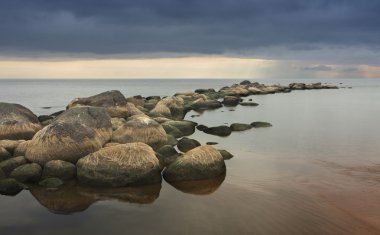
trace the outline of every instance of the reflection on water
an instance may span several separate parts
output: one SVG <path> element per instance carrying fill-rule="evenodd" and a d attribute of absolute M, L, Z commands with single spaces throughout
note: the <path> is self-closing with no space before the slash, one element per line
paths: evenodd
<path fill-rule="evenodd" d="M 81 212 L 87 209 L 94 203 L 101 200 L 110 200 L 115 199 L 124 202 L 143 204 L 153 203 L 159 196 L 161 188 L 161 184 L 157 184 L 145 186 L 137 187 L 113 188 L 92 188 L 79 185 L 76 181 L 71 181 L 56 190 L 47 189 L 38 185 L 30 185 L 30 193 L 36 198 L 41 205 L 47 208 L 50 212 L 58 214 L 71 214 L 77 212 Z"/>
<path fill-rule="evenodd" d="M 176 182 L 168 183 L 178 190 L 183 192 L 186 193 L 197 195 L 208 195 L 213 193 L 218 189 L 225 179 L 226 176 L 227 175 L 223 174 L 218 177 L 212 179 L 200 180 L 186 181 L 180 182 Z"/>

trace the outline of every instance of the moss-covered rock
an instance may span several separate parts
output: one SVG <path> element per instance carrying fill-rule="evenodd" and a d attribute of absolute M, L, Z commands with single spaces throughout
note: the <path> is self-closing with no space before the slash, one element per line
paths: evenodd
<path fill-rule="evenodd" d="M 42 169 L 41 166 L 35 163 L 31 163 L 29 164 L 25 164 L 18 167 L 13 170 L 10 174 L 10 178 L 13 178 L 21 182 L 28 182 L 32 183 L 40 181 Z"/>
<path fill-rule="evenodd" d="M 16 168 L 27 163 L 27 161 L 25 157 L 21 156 L 17 157 L 11 158 L 10 159 L 0 162 L 0 167 L 6 175 L 8 175 Z"/>
<path fill-rule="evenodd" d="M 23 190 L 23 189 L 27 187 L 18 181 L 12 178 L 8 178 L 10 179 L 1 179 L 0 182 L 0 194 L 12 196 L 16 195 Z"/>
<path fill-rule="evenodd" d="M 44 168 L 42 174 L 42 178 L 46 179 L 47 178 L 58 178 L 62 180 L 69 180 L 75 178 L 76 174 L 76 167 L 73 163 L 67 162 L 60 160 L 54 160 L 47 162 L 44 166 Z"/>
<path fill-rule="evenodd" d="M 234 123 L 230 125 L 231 132 L 232 131 L 243 131 L 248 130 L 252 128 L 252 125 L 248 124 L 240 123 Z"/>

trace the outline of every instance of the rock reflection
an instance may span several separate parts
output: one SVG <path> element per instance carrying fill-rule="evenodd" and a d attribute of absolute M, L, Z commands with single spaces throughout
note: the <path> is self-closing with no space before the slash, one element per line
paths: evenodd
<path fill-rule="evenodd" d="M 161 184 L 157 184 L 145 186 L 137 187 L 113 188 L 93 188 L 81 186 L 75 182 L 68 182 L 57 190 L 52 191 L 40 186 L 36 185 L 31 186 L 30 189 L 31 194 L 35 197 L 40 204 L 45 207 L 51 212 L 57 214 L 70 214 L 84 211 L 90 207 L 94 203 L 101 200 L 111 200 L 115 199 L 121 201 L 131 203 L 146 204 L 153 203 L 159 196 L 161 188 Z"/>
<path fill-rule="evenodd" d="M 184 181 L 182 182 L 170 182 L 169 184 L 176 188 L 176 189 L 185 193 L 187 193 L 197 195 L 208 195 L 214 193 L 220 186 L 224 181 L 225 179 L 226 174 L 223 174 L 215 178 L 203 180 Z"/>

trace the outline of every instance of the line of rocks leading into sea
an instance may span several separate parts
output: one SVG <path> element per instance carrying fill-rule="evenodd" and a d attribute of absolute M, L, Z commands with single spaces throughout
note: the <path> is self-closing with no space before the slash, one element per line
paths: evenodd
<path fill-rule="evenodd" d="M 246 101 L 242 98 L 247 96 L 289 92 L 293 90 L 334 89 L 338 88 L 332 85 L 293 83 L 288 86 L 274 85 L 266 85 L 244 81 L 238 84 L 222 88 L 218 91 L 211 89 L 198 89 L 193 92 L 182 92 L 170 97 L 151 96 L 147 97 L 135 96 L 126 98 L 120 91 L 108 91 L 94 96 L 72 100 L 65 110 L 49 115 L 37 116 L 24 106 L 18 104 L 0 103 L 0 193 L 11 195 L 36 184 L 50 190 L 58 188 L 73 179 L 84 185 L 95 187 L 122 187 L 154 184 L 161 182 L 162 177 L 168 182 L 175 185 L 188 181 L 211 179 L 226 173 L 225 161 L 233 156 L 228 151 L 215 149 L 211 143 L 202 145 L 196 140 L 188 138 L 197 129 L 211 135 L 228 136 L 233 131 L 244 131 L 252 128 L 269 127 L 270 123 L 257 121 L 250 124 L 235 123 L 230 126 L 221 126 L 209 127 L 184 119 L 186 113 L 192 110 L 199 112 L 223 107 L 240 105 L 253 107 L 259 105 L 250 99 Z"/>

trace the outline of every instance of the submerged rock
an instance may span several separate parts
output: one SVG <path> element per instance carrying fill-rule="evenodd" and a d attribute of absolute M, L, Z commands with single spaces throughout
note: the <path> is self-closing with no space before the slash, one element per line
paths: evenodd
<path fill-rule="evenodd" d="M 96 186 L 121 187 L 133 185 L 140 185 L 157 183 L 161 181 L 161 177 L 159 161 L 156 157 L 152 148 L 146 144 L 142 143 L 129 143 L 110 147 L 104 148 L 79 160 L 77 164 L 77 174 L 78 178 L 81 183 Z"/>
<path fill-rule="evenodd" d="M 222 156 L 216 149 L 209 145 L 203 145 L 205 146 L 200 146 L 189 151 L 175 161 L 166 168 L 163 175 L 165 179 L 169 182 L 196 180 L 213 178 L 225 173 L 226 169 L 224 161 Z"/>
<path fill-rule="evenodd" d="M 236 96 L 225 96 L 223 100 L 223 104 L 226 106 L 234 106 L 238 105 L 240 101 L 240 97 Z"/>
<path fill-rule="evenodd" d="M 0 162 L 0 169 L 7 175 L 8 175 L 16 168 L 27 163 L 26 158 L 22 156 L 20 156 L 18 157 L 10 158 L 10 159 Z"/>
<path fill-rule="evenodd" d="M 106 143 L 111 139 L 112 132 L 111 121 L 110 117 L 104 108 L 90 107 L 71 108 L 56 118 L 53 123 L 47 126 L 38 132 L 28 144 L 26 149 L 25 156 L 29 161 L 44 165 L 49 161 L 54 160 L 61 160 L 76 163 L 78 159 L 101 148 Z"/>
<path fill-rule="evenodd" d="M 253 122 L 252 121 L 251 126 L 255 128 L 267 127 L 271 127 L 273 125 L 267 122 L 263 122 L 259 121 L 257 122 Z"/>
<path fill-rule="evenodd" d="M 157 149 L 164 145 L 167 141 L 167 135 L 163 127 L 158 123 L 152 119 L 148 117 L 143 117 L 139 116 L 131 119 L 122 126 L 117 129 L 113 134 L 112 139 L 113 142 L 122 143 L 126 143 L 141 142 L 150 145 L 152 148 Z"/>
<path fill-rule="evenodd" d="M 39 185 L 49 189 L 56 189 L 63 185 L 64 183 L 61 179 L 57 178 L 53 178 L 55 177 L 51 178 L 47 178 L 39 182 Z"/>
<path fill-rule="evenodd" d="M 198 125 L 196 128 L 197 130 L 202 131 L 203 131 L 208 128 L 207 126 L 200 124 L 202 125 Z"/>
<path fill-rule="evenodd" d="M 257 106 L 260 104 L 253 102 L 240 102 L 239 104 L 242 106 Z"/>
<path fill-rule="evenodd" d="M 184 137 L 178 141 L 178 145 L 177 146 L 180 151 L 185 152 L 186 152 L 197 147 L 201 145 L 197 140 L 188 138 L 186 137 Z"/>
<path fill-rule="evenodd" d="M 176 188 L 176 189 L 185 193 L 197 195 L 208 195 L 214 193 L 220 186 L 224 181 L 225 179 L 225 174 L 220 175 L 214 178 L 201 180 L 181 181 L 173 182 L 169 182 L 169 184 Z"/>
<path fill-rule="evenodd" d="M 32 183 L 40 181 L 42 169 L 41 166 L 35 163 L 31 163 L 29 164 L 25 164 L 18 167 L 13 170 L 10 175 L 10 178 L 13 178 L 19 181 L 24 183 L 25 182 Z"/>
<path fill-rule="evenodd" d="M 225 137 L 223 136 L 228 136 L 230 135 L 232 131 L 231 131 L 230 127 L 222 125 L 220 126 L 212 127 L 208 128 L 203 131 L 204 132 L 208 134 L 220 136 Z"/>
<path fill-rule="evenodd" d="M 11 140 L 31 139 L 37 131 L 42 128 L 36 115 L 34 114 L 28 109 L 18 104 L 15 104 L 0 102 L 0 140 L 6 139 Z"/>
<path fill-rule="evenodd" d="M 44 167 L 42 175 L 43 178 L 58 178 L 62 180 L 68 180 L 73 179 L 76 175 L 76 167 L 73 163 L 67 162 L 60 160 L 54 160 L 47 162 L 44 166 Z"/>
<path fill-rule="evenodd" d="M 165 125 L 169 125 L 174 127 L 178 129 L 182 134 L 182 136 L 187 136 L 191 135 L 195 132 L 195 128 L 197 125 L 197 123 L 191 121 L 184 120 L 180 121 L 168 121 L 162 124 Z"/>
<path fill-rule="evenodd" d="M 18 181 L 12 178 L 8 178 L 10 179 L 1 179 L 0 182 L 0 194 L 12 196 L 16 195 L 23 190 L 26 186 L 21 183 Z"/>
<path fill-rule="evenodd" d="M 231 130 L 234 131 L 243 131 L 251 129 L 253 126 L 249 124 L 238 123 L 234 123 L 230 125 Z"/>

